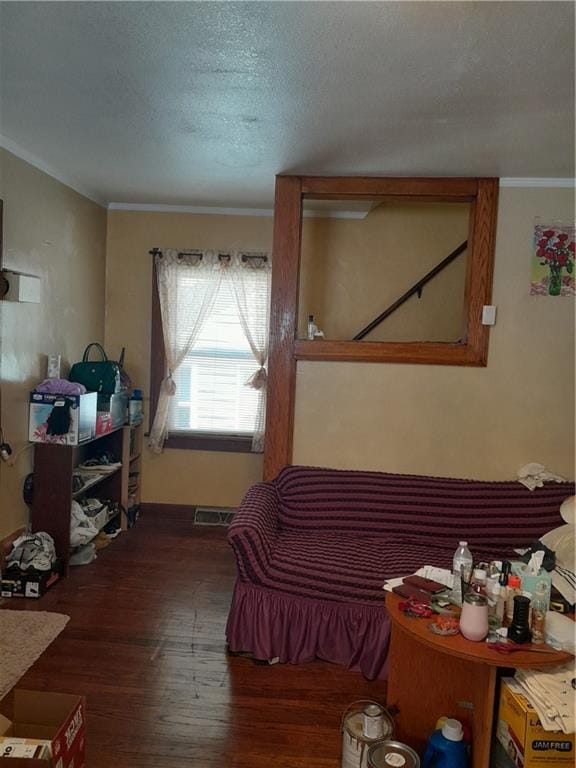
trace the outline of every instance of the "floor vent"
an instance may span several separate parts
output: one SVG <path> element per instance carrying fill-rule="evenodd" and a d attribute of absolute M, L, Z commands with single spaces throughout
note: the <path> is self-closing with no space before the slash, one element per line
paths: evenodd
<path fill-rule="evenodd" d="M 195 524 L 202 525 L 209 525 L 228 526 L 232 520 L 235 510 L 229 508 L 211 507 L 197 507 L 195 511 L 194 520 Z"/>

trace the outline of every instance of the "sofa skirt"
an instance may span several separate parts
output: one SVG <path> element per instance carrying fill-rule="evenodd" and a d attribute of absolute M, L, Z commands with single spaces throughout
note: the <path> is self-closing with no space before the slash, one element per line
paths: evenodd
<path fill-rule="evenodd" d="M 235 587 L 226 629 L 228 648 L 233 652 L 249 652 L 259 659 L 267 660 L 278 658 L 281 663 L 303 664 L 318 659 L 338 664 L 352 670 L 359 670 L 368 679 L 387 679 L 387 660 L 390 636 L 390 619 L 384 605 L 384 591 L 381 604 L 373 605 L 356 605 L 301 597 L 270 590 L 237 580 Z"/>

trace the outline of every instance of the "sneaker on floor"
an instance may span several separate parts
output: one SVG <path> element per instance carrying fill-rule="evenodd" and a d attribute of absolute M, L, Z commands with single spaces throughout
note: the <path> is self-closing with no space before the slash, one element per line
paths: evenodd
<path fill-rule="evenodd" d="M 40 532 L 32 534 L 25 534 L 17 539 L 13 544 L 13 548 L 6 560 L 6 569 L 18 568 L 22 571 L 32 570 L 43 571 L 50 571 L 56 560 L 56 554 L 54 542 L 51 536 L 44 532 Z"/>

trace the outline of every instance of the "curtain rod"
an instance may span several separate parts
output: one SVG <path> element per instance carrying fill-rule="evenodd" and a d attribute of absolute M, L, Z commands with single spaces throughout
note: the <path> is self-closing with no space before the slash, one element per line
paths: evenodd
<path fill-rule="evenodd" d="M 267 254 L 251 253 L 241 253 L 241 260 L 244 262 L 250 259 L 259 259 L 265 261 L 269 260 Z M 199 251 L 179 251 L 177 256 L 194 255 L 199 256 L 202 260 L 203 254 Z M 162 254 L 162 250 L 154 246 L 149 252 L 150 255 L 154 256 Z M 228 259 L 229 260 L 232 256 L 228 253 L 222 252 L 217 255 L 220 260 Z"/>

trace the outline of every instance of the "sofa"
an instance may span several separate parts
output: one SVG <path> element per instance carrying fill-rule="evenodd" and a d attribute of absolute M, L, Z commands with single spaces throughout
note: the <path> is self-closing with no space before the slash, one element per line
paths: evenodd
<path fill-rule="evenodd" d="M 228 529 L 228 540 L 234 552 L 237 566 L 237 577 L 227 624 L 227 641 L 230 652 L 249 652 L 256 658 L 299 664 L 319 658 L 361 671 L 367 679 L 386 678 L 390 623 L 384 603 L 384 580 L 409 574 L 426 564 L 449 568 L 459 540 L 466 539 L 476 561 L 514 557 L 514 548 L 530 545 L 546 532 L 562 524 L 559 508 L 564 499 L 574 494 L 574 483 L 550 483 L 531 492 L 517 481 L 497 482 L 291 466 L 284 468 L 272 482 L 259 482 L 248 491 Z"/>

